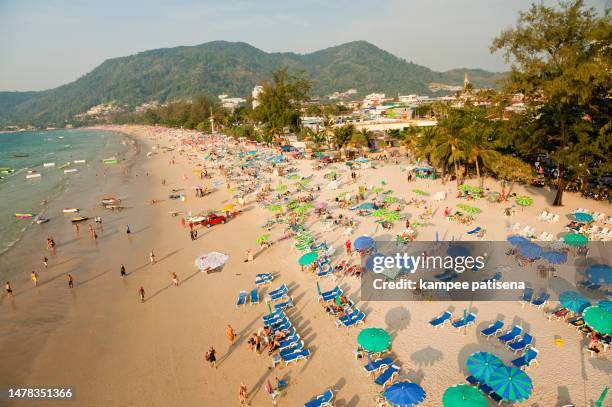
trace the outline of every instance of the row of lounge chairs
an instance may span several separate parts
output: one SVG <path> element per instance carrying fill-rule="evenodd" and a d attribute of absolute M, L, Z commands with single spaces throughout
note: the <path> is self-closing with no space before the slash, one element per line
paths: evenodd
<path fill-rule="evenodd" d="M 469 376 L 465 379 L 470 385 L 475 386 L 484 394 L 490 398 L 494 402 L 497 404 L 501 404 L 503 400 L 502 396 L 494 392 L 492 388 L 488 385 L 484 383 L 479 381 L 473 376 Z"/>
<path fill-rule="evenodd" d="M 240 291 L 236 304 L 237 309 L 238 308 L 247 304 L 247 299 L 248 298 L 250 302 L 251 305 L 254 305 L 259 304 L 260 300 L 259 297 L 259 293 L 257 288 L 250 290 L 247 298 L 247 296 L 247 292 L 243 290 L 244 291 Z"/>
<path fill-rule="evenodd" d="M 547 304 L 550 298 L 550 294 L 545 291 L 541 291 L 537 297 L 534 297 L 534 290 L 528 286 L 524 291 L 519 301 L 523 307 L 527 304 L 536 308 L 541 309 Z"/>
<path fill-rule="evenodd" d="M 497 338 L 503 344 L 510 350 L 516 353 L 527 350 L 531 345 L 533 341 L 533 337 L 527 333 L 523 333 L 523 328 L 518 325 L 516 325 Z M 497 320 L 488 327 L 483 329 L 480 333 L 488 339 L 491 337 L 501 333 L 504 325 L 503 321 Z M 519 337 L 523 334 L 522 338 Z"/>
<path fill-rule="evenodd" d="M 339 318 L 335 322 L 337 327 L 341 327 L 350 328 L 365 323 L 366 314 L 361 311 L 357 308 L 353 308 L 350 312 Z M 334 288 L 328 291 L 322 292 L 318 295 L 319 302 L 324 303 L 330 302 L 335 300 L 335 298 L 343 294 L 343 291 L 340 287 L 336 286 Z"/>
<path fill-rule="evenodd" d="M 400 367 L 394 364 L 392 357 L 384 357 L 369 362 L 364 365 L 363 368 L 366 374 L 371 377 L 376 376 L 374 383 L 382 387 L 383 389 L 392 383 L 398 376 L 400 371 Z"/>
<path fill-rule="evenodd" d="M 541 221 L 545 221 L 551 223 L 556 223 L 560 218 L 561 217 L 557 214 L 550 213 L 546 211 L 542 211 L 538 217 L 536 218 Z"/>
<path fill-rule="evenodd" d="M 286 366 L 294 362 L 307 359 L 311 354 L 310 350 L 305 347 L 304 343 L 296 332 L 285 312 L 283 309 L 278 309 L 271 314 L 263 316 L 262 319 L 267 326 L 270 326 L 273 332 L 284 331 L 286 335 L 285 339 L 279 342 L 279 353 L 272 360 L 273 367 L 282 362 Z"/>
<path fill-rule="evenodd" d="M 333 389 L 329 389 L 322 394 L 317 396 L 310 401 L 304 404 L 304 407 L 328 407 L 333 406 L 334 394 Z"/>
<path fill-rule="evenodd" d="M 476 315 L 473 313 L 468 314 L 464 317 L 461 317 L 452 322 L 452 313 L 449 311 L 445 311 L 437 317 L 429 321 L 430 325 L 431 325 L 435 328 L 449 324 L 453 327 L 459 329 L 468 327 L 475 324 L 476 319 Z"/>

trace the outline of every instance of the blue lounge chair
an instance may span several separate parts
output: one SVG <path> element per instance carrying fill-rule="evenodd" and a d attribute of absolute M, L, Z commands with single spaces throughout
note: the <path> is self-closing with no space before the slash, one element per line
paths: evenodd
<path fill-rule="evenodd" d="M 386 358 L 381 358 L 376 360 L 369 363 L 364 366 L 364 369 L 367 374 L 372 374 L 376 373 L 380 370 L 387 367 L 387 366 L 392 365 L 393 361 L 390 357 L 384 357 Z"/>
<path fill-rule="evenodd" d="M 288 292 L 288 289 L 286 285 L 284 284 L 283 284 L 276 289 L 269 292 L 268 295 L 269 295 L 273 296 L 284 292 Z"/>
<path fill-rule="evenodd" d="M 320 278 L 332 275 L 333 273 L 333 268 L 330 266 L 329 266 L 324 269 L 321 267 L 320 266 L 317 272 L 315 277 Z"/>
<path fill-rule="evenodd" d="M 481 334 L 486 337 L 488 338 L 491 336 L 495 335 L 501 331 L 504 325 L 504 321 L 497 320 L 492 324 L 488 327 L 482 330 L 481 329 Z"/>
<path fill-rule="evenodd" d="M 484 383 L 479 383 L 478 385 L 478 389 L 486 395 L 487 395 L 492 392 L 493 392 L 493 388 L 492 388 L 488 385 Z"/>
<path fill-rule="evenodd" d="M 529 347 L 522 356 L 516 359 L 512 360 L 512 364 L 518 368 L 529 367 L 533 363 L 537 363 L 538 350 L 532 347 Z"/>
<path fill-rule="evenodd" d="M 296 362 L 303 359 L 307 359 L 310 356 L 311 352 L 307 349 L 303 349 L 301 350 L 281 357 L 286 366 L 287 365 L 293 362 Z"/>
<path fill-rule="evenodd" d="M 275 308 L 278 310 L 283 310 L 287 308 L 292 307 L 294 306 L 293 299 L 292 297 L 288 297 L 286 301 L 279 303 L 275 304 Z"/>
<path fill-rule="evenodd" d="M 258 286 L 267 284 L 271 283 L 274 277 L 273 277 L 271 273 L 266 273 L 262 274 L 257 274 L 256 277 L 255 284 Z"/>
<path fill-rule="evenodd" d="M 320 395 L 318 396 L 312 400 L 304 404 L 304 407 L 328 407 L 332 406 L 332 402 L 334 395 L 331 389 Z"/>
<path fill-rule="evenodd" d="M 349 313 L 337 319 L 340 321 L 348 321 L 355 317 L 359 314 L 359 310 L 355 308 Z"/>
<path fill-rule="evenodd" d="M 270 293 L 268 293 L 269 300 L 273 302 L 276 301 L 280 300 L 288 296 L 288 290 L 285 286 L 285 289 L 280 291 L 275 292 L 274 294 Z"/>
<path fill-rule="evenodd" d="M 452 316 L 451 312 L 447 311 L 444 311 L 441 315 L 434 319 L 428 322 L 433 326 L 436 327 L 441 326 L 449 322 Z"/>
<path fill-rule="evenodd" d="M 300 337 L 297 333 L 287 337 L 286 339 L 279 342 L 280 345 L 279 348 L 281 350 L 288 348 L 290 348 L 300 341 Z"/>
<path fill-rule="evenodd" d="M 335 296 L 342 295 L 344 291 L 337 286 L 335 288 L 329 291 L 321 293 L 319 296 L 319 300 L 322 301 L 326 302 L 334 300 L 337 297 Z"/>
<path fill-rule="evenodd" d="M 240 291 L 238 299 L 236 305 L 237 308 L 246 304 L 247 299 L 247 295 L 246 291 Z"/>
<path fill-rule="evenodd" d="M 363 312 L 359 312 L 354 316 L 347 320 L 345 319 L 340 319 L 336 321 L 336 326 L 338 327 L 343 326 L 347 328 L 353 327 L 364 322 L 365 318 L 365 314 Z"/>
<path fill-rule="evenodd" d="M 512 329 L 503 335 L 502 335 L 497 339 L 501 342 L 507 344 L 513 341 L 518 338 L 518 337 L 522 332 L 523 331 L 521 327 L 517 325 L 515 325 Z"/>
<path fill-rule="evenodd" d="M 477 227 L 465 233 L 470 234 L 477 234 L 479 231 L 480 233 L 481 227 Z"/>
<path fill-rule="evenodd" d="M 388 385 L 392 383 L 399 374 L 400 369 L 397 365 L 392 365 L 388 367 L 375 379 L 375 383 L 383 387 L 384 388 Z"/>
<path fill-rule="evenodd" d="M 539 297 L 531 301 L 530 305 L 539 308 L 543 307 L 546 303 L 550 297 L 550 294 L 544 291 L 540 293 Z"/>
<path fill-rule="evenodd" d="M 250 292 L 250 304 L 253 305 L 255 304 L 259 304 L 259 294 L 257 289 L 252 289 Z"/>
<path fill-rule="evenodd" d="M 508 348 L 516 353 L 523 350 L 531 344 L 533 340 L 533 337 L 527 333 L 525 333 L 522 339 L 518 341 L 508 344 Z"/>
<path fill-rule="evenodd" d="M 270 322 L 269 325 L 272 329 L 276 329 L 276 327 L 278 327 L 290 322 L 288 318 L 286 317 L 284 317 Z"/>
<path fill-rule="evenodd" d="M 292 346 L 279 351 L 279 354 L 281 357 L 286 356 L 292 353 L 294 353 L 300 351 L 304 348 L 304 342 L 302 341 L 297 341 L 299 342 L 295 342 Z"/>
<path fill-rule="evenodd" d="M 262 319 L 266 324 L 275 320 L 279 318 L 281 318 L 285 317 L 285 312 L 284 314 L 283 310 L 276 309 L 272 314 L 267 314 L 262 317 Z"/>
<path fill-rule="evenodd" d="M 479 382 L 475 377 L 470 375 L 471 376 L 466 377 L 466 381 L 471 385 L 475 386 L 479 384 Z"/>
<path fill-rule="evenodd" d="M 533 288 L 527 287 L 526 287 L 520 300 L 521 304 L 524 305 L 531 302 L 534 291 Z"/>
<path fill-rule="evenodd" d="M 504 399 L 500 395 L 495 392 L 491 392 L 487 395 L 497 404 L 501 404 Z"/>
<path fill-rule="evenodd" d="M 474 324 L 476 319 L 476 315 L 472 313 L 470 313 L 464 318 L 459 319 L 453 322 L 452 325 L 454 327 L 460 329 L 464 327 L 468 328 L 467 327 Z"/>
<path fill-rule="evenodd" d="M 274 332 L 281 331 L 285 331 L 289 330 L 292 326 L 290 322 L 290 321 L 287 320 L 282 324 L 272 328 L 272 329 Z"/>

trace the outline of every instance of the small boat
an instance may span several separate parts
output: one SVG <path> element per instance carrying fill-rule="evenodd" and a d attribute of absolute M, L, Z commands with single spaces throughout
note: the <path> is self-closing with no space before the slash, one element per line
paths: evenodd
<path fill-rule="evenodd" d="M 64 139 L 64 136 L 58 136 L 58 139 Z"/>
<path fill-rule="evenodd" d="M 38 224 L 42 224 L 48 222 L 49 222 L 49 218 L 39 217 L 35 219 L 35 223 Z"/>
<path fill-rule="evenodd" d="M 54 162 L 51 162 L 47 163 L 43 163 L 43 167 L 47 168 L 54 167 L 55 167 L 55 163 Z"/>
<path fill-rule="evenodd" d="M 80 217 L 75 217 L 71 219 L 71 221 L 72 223 L 76 223 L 88 220 L 89 218 L 86 216 L 78 216 Z"/>
<path fill-rule="evenodd" d="M 70 169 L 65 169 L 64 172 L 65 174 L 74 173 L 78 171 L 76 168 L 72 168 Z"/>
<path fill-rule="evenodd" d="M 75 213 L 79 212 L 79 209 L 75 208 L 64 208 L 63 211 L 63 213 Z"/>
<path fill-rule="evenodd" d="M 104 205 L 113 204 L 121 202 L 121 199 L 120 199 L 113 197 L 102 198 L 102 204 Z"/>
<path fill-rule="evenodd" d="M 26 175 L 26 179 L 31 179 L 40 178 L 41 176 L 41 174 L 39 173 L 31 173 Z"/>
<path fill-rule="evenodd" d="M 15 158 L 24 158 L 30 156 L 27 154 L 23 154 L 15 153 L 17 154 L 12 154 L 12 157 Z"/>
<path fill-rule="evenodd" d="M 73 163 L 76 164 L 82 164 L 86 163 L 86 160 L 82 160 L 83 159 L 79 160 L 74 160 Z"/>
<path fill-rule="evenodd" d="M 30 213 L 15 213 L 15 217 L 18 219 L 28 219 L 33 217 L 34 215 Z"/>
<path fill-rule="evenodd" d="M 7 167 L 0 167 L 0 174 L 10 174 L 14 172 L 14 169 Z"/>

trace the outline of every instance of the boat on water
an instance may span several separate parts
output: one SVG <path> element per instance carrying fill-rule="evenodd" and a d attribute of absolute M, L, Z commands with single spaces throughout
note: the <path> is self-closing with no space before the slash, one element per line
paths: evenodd
<path fill-rule="evenodd" d="M 76 164 L 82 164 L 86 163 L 86 160 L 80 159 L 78 160 L 74 160 L 73 163 Z"/>
<path fill-rule="evenodd" d="M 72 168 L 70 169 L 64 169 L 64 172 L 65 174 L 74 173 L 78 171 L 76 168 Z"/>
<path fill-rule="evenodd" d="M 111 205 L 116 204 L 121 202 L 121 199 L 116 198 L 112 197 L 102 198 L 102 204 L 105 205 Z"/>
<path fill-rule="evenodd" d="M 63 169 L 69 166 L 70 164 L 70 162 L 66 162 L 68 163 L 63 164 L 60 166 L 58 167 L 61 169 Z"/>
<path fill-rule="evenodd" d="M 75 208 L 64 208 L 63 211 L 63 213 L 75 213 L 79 212 L 79 209 Z"/>
<path fill-rule="evenodd" d="M 43 163 L 43 167 L 47 168 L 54 167 L 55 167 L 55 163 L 54 162 L 51 162 L 47 163 Z"/>
<path fill-rule="evenodd" d="M 39 173 L 31 173 L 26 175 L 26 179 L 31 179 L 40 178 L 41 176 L 41 174 Z"/>
<path fill-rule="evenodd" d="M 12 154 L 12 158 L 21 158 L 30 157 L 28 156 L 30 155 L 26 154 L 14 153 L 16 154 Z"/>
<path fill-rule="evenodd" d="M 10 174 L 14 172 L 14 169 L 13 169 L 9 167 L 0 167 L 0 174 Z"/>
<path fill-rule="evenodd" d="M 78 216 L 80 217 L 75 217 L 71 219 L 72 224 L 73 223 L 76 223 L 85 221 L 89 219 L 87 216 Z"/>
<path fill-rule="evenodd" d="M 15 217 L 18 219 L 28 219 L 33 217 L 34 215 L 30 213 L 15 213 Z"/>
<path fill-rule="evenodd" d="M 59 139 L 64 139 L 64 136 L 58 136 Z"/>
<path fill-rule="evenodd" d="M 42 224 L 48 222 L 49 222 L 49 218 L 46 218 L 38 216 L 35 220 L 34 222 L 37 224 Z"/>

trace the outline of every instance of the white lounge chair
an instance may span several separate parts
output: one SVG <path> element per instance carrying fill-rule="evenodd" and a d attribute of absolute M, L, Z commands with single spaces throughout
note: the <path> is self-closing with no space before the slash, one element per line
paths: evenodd
<path fill-rule="evenodd" d="M 556 213 L 550 221 L 551 223 L 555 223 L 559 221 L 560 217 L 561 216 L 557 214 Z"/>

